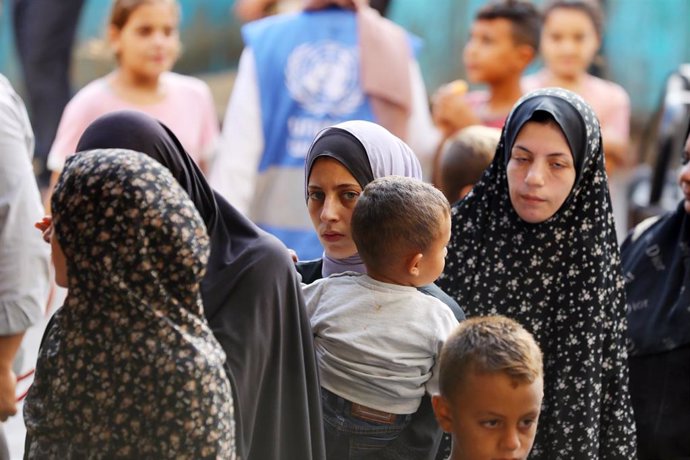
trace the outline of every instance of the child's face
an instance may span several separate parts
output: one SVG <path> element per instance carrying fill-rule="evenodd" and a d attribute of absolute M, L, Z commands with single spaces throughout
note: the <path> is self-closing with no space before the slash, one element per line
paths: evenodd
<path fill-rule="evenodd" d="M 516 381 L 504 373 L 484 373 L 470 372 L 458 387 L 452 401 L 440 395 L 434 396 L 434 409 L 438 420 L 443 430 L 452 434 L 453 440 L 452 460 L 475 460 L 526 459 L 531 449 L 536 432 L 543 394 L 543 383 L 541 377 L 532 383 Z"/>
<path fill-rule="evenodd" d="M 490 20 L 478 20 L 473 23 L 469 39 L 464 48 L 463 59 L 468 79 L 474 83 L 490 83 L 499 82 L 513 75 L 519 76 L 530 59 L 525 60 L 524 49 L 525 45 L 519 45 L 514 42 L 512 32 L 512 25 L 508 19 L 499 18 Z"/>
<path fill-rule="evenodd" d="M 434 282 L 440 275 L 443 271 L 445 264 L 445 259 L 447 252 L 447 246 L 449 242 L 451 233 L 451 223 L 450 216 L 445 212 L 441 220 L 440 229 L 438 235 L 429 248 L 423 254 L 418 266 L 420 275 L 416 283 L 417 286 L 423 286 Z"/>
<path fill-rule="evenodd" d="M 327 256 L 335 258 L 345 258 L 357 254 L 357 249 L 351 235 L 351 220 L 355 204 L 362 192 L 362 188 L 352 174 L 337 160 L 327 157 L 321 157 L 316 160 L 312 167 L 308 181 L 308 195 L 307 206 L 314 227 Z"/>
<path fill-rule="evenodd" d="M 124 25 L 120 30 L 111 25 L 110 34 L 112 47 L 118 56 L 120 68 L 125 71 L 130 72 L 137 78 L 156 79 L 164 72 L 172 68 L 178 56 L 180 47 L 178 28 L 179 19 L 176 9 L 170 2 L 164 1 L 155 2 L 142 4 L 133 11 Z"/>
<path fill-rule="evenodd" d="M 541 52 L 546 67 L 558 77 L 563 78 L 575 78 L 585 73 L 592 61 L 600 45 L 595 26 L 588 14 L 573 8 L 558 8 L 551 11 L 546 18 L 543 26 L 541 40 Z"/>
<path fill-rule="evenodd" d="M 530 223 L 544 222 L 555 214 L 567 199 L 574 185 L 576 173 L 572 154 L 565 136 L 558 126 L 552 123 L 527 122 L 522 127 L 511 149 L 511 156 L 507 166 L 507 177 L 511 204 L 521 219 Z"/>

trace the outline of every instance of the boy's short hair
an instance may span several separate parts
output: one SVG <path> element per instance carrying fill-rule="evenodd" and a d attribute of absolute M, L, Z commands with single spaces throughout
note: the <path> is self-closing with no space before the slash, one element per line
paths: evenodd
<path fill-rule="evenodd" d="M 352 238 L 365 265 L 369 268 L 378 269 L 398 262 L 398 257 L 412 251 L 419 253 L 424 253 L 441 233 L 442 218 L 450 215 L 449 202 L 440 191 L 431 185 L 416 179 L 399 176 L 386 176 L 370 182 L 364 189 L 355 206 L 351 221 Z"/>
<path fill-rule="evenodd" d="M 535 6 L 531 2 L 522 0 L 498 0 L 490 3 L 479 10 L 475 17 L 475 20 L 485 20 L 506 19 L 511 23 L 512 35 L 513 41 L 517 44 L 526 44 L 530 46 L 537 52 L 539 47 L 542 19 L 541 15 Z"/>
<path fill-rule="evenodd" d="M 456 201 L 461 190 L 468 185 L 474 185 L 481 177 L 484 171 L 489 165 L 493 158 L 500 139 L 500 129 L 479 125 L 471 125 L 459 131 L 445 142 L 441 154 L 440 172 L 442 189 L 447 199 L 451 202 Z"/>
<path fill-rule="evenodd" d="M 557 9 L 571 9 L 584 13 L 589 17 L 593 24 L 598 38 L 601 39 L 603 34 L 604 14 L 601 7 L 597 1 L 593 0 L 549 0 L 544 7 L 542 15 L 544 21 L 550 12 Z"/>
<path fill-rule="evenodd" d="M 439 385 L 441 394 L 447 398 L 452 398 L 458 386 L 469 373 L 503 373 L 519 382 L 531 383 L 543 377 L 542 352 L 531 334 L 515 321 L 503 316 L 489 316 L 473 318 L 463 321 L 445 342 L 440 358 L 439 371 Z"/>

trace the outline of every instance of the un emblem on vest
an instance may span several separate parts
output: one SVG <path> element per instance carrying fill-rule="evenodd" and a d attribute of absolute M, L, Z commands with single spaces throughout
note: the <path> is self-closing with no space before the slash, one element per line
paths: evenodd
<path fill-rule="evenodd" d="M 304 109 L 316 115 L 344 116 L 354 112 L 362 102 L 364 97 L 359 84 L 359 73 L 358 52 L 356 46 L 348 47 L 333 41 L 324 41 L 313 44 L 302 44 L 289 55 L 285 72 L 286 84 L 291 96 L 302 105 Z"/>

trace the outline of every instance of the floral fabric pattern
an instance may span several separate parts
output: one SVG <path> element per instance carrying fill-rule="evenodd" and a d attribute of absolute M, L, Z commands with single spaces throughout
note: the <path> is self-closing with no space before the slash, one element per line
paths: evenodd
<path fill-rule="evenodd" d="M 636 459 L 634 425 L 628 390 L 627 356 L 624 341 L 626 323 L 624 287 L 604 163 L 599 124 L 590 107 L 578 96 L 566 90 L 550 88 L 528 93 L 516 105 L 508 118 L 493 162 L 468 197 L 452 208 L 453 229 L 444 273 L 437 283 L 471 316 L 502 314 L 518 321 L 534 335 L 543 350 L 545 378 L 544 400 L 531 459 Z M 544 109 L 554 117 L 572 146 L 583 146 L 582 151 L 573 151 L 577 175 L 575 184 L 568 198 L 555 215 L 542 223 L 530 224 L 520 220 L 509 199 L 506 166 L 512 146 L 519 130 L 531 114 Z"/>
<path fill-rule="evenodd" d="M 141 153 L 124 150 L 97 150 L 79 153 L 69 159 L 52 196 L 54 231 L 67 260 L 69 292 L 63 306 L 58 310 L 40 348 L 34 383 L 24 404 L 28 437 L 27 458 L 45 458 L 235 459 L 232 391 L 223 367 L 225 356 L 203 317 L 199 283 L 204 274 L 209 251 L 207 230 L 192 202 L 164 167 Z"/>

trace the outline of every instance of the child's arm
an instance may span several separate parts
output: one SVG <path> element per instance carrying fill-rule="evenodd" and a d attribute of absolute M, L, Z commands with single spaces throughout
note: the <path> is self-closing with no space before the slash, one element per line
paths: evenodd
<path fill-rule="evenodd" d="M 441 313 L 437 319 L 435 343 L 434 345 L 435 351 L 433 367 L 431 369 L 431 378 L 425 383 L 426 392 L 433 396 L 439 393 L 439 358 L 444 344 L 447 339 L 459 324 L 452 312 L 446 305 L 439 301 L 443 306 Z"/>
<path fill-rule="evenodd" d="M 465 98 L 467 90 L 467 84 L 461 81 L 456 80 L 440 87 L 434 95 L 432 103 L 432 113 L 434 122 L 441 131 L 443 135 L 444 140 L 464 127 L 482 123 Z"/>

